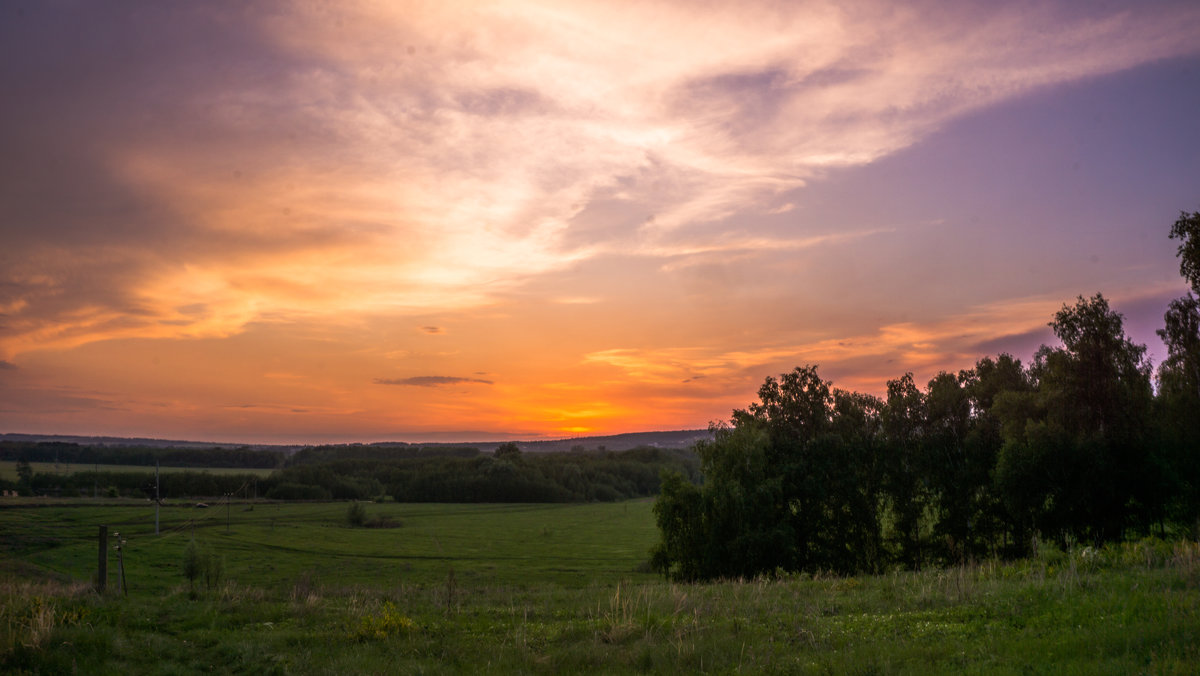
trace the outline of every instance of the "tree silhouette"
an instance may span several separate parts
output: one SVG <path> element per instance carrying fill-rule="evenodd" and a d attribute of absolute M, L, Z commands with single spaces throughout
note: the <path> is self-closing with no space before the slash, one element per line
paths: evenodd
<path fill-rule="evenodd" d="M 1195 293 L 1200 294 L 1200 212 L 1189 213 L 1182 211 L 1170 231 L 1170 238 L 1181 240 L 1176 253 L 1180 259 L 1180 273 L 1188 282 Z"/>

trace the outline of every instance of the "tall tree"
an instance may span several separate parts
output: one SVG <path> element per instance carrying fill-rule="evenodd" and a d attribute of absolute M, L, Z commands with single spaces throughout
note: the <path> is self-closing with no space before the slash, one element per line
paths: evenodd
<path fill-rule="evenodd" d="M 1157 332 L 1168 348 L 1168 356 L 1160 366 L 1158 373 L 1159 395 L 1156 402 L 1157 461 L 1161 469 L 1162 482 L 1161 491 L 1166 497 L 1161 516 L 1193 530 L 1193 535 L 1200 535 L 1200 299 L 1190 294 L 1172 301 L 1165 315 L 1165 328 Z"/>
<path fill-rule="evenodd" d="M 947 557 L 961 561 L 970 551 L 971 524 L 975 511 L 976 487 L 981 480 L 969 454 L 967 440 L 973 424 L 970 396 L 966 386 L 975 375 L 969 370 L 956 374 L 941 372 L 930 381 L 926 389 L 927 435 L 925 442 L 929 484 L 934 493 L 939 513 L 934 533 L 942 538 L 942 547 Z"/>
<path fill-rule="evenodd" d="M 1006 512 L 1002 496 L 996 486 L 996 470 L 1004 440 L 1004 421 L 1010 419 L 1023 428 L 1029 416 L 1021 413 L 1032 404 L 1032 386 L 1020 360 L 1004 352 L 995 358 L 982 357 L 965 377 L 964 388 L 969 395 L 972 414 L 972 424 L 966 440 L 968 483 L 973 487 L 968 546 L 970 555 L 985 556 L 997 552 L 1004 544 L 1006 536 L 1012 534 L 1013 521 Z M 1023 542 L 1025 537 L 1017 537 L 1017 543 Z"/>
<path fill-rule="evenodd" d="M 912 567 L 920 566 L 923 556 L 922 519 L 928 499 L 926 478 L 929 465 L 927 456 L 926 437 L 927 410 L 925 397 L 914 383 L 912 373 L 907 373 L 900 378 L 888 381 L 886 402 L 882 412 L 882 423 L 886 446 L 887 480 L 887 491 L 890 498 L 893 521 L 892 540 L 898 548 L 901 561 Z"/>
<path fill-rule="evenodd" d="M 1128 433 L 1130 428 L 1142 423 L 1150 400 L 1150 366 L 1145 360 L 1146 346 L 1135 344 L 1124 335 L 1122 315 L 1112 310 L 1101 293 L 1089 299 L 1079 297 L 1074 307 L 1064 305 L 1049 325 L 1065 346 L 1060 350 L 1050 350 L 1039 367 L 1039 379 L 1046 381 L 1045 385 L 1064 397 L 1057 407 L 1065 417 L 1063 423 L 1074 432 L 1104 435 Z"/>
<path fill-rule="evenodd" d="M 1195 293 L 1200 294 L 1200 212 L 1189 213 L 1182 211 L 1179 217 L 1173 225 L 1170 232 L 1170 239 L 1179 239 L 1180 243 L 1177 250 L 1177 254 L 1180 259 L 1180 271 L 1182 275 L 1189 283 Z"/>
<path fill-rule="evenodd" d="M 1168 356 L 1160 368 L 1160 384 L 1165 389 L 1175 388 L 1200 397 L 1200 299 L 1190 294 L 1172 301 L 1164 317 L 1165 327 L 1156 332 L 1168 349 Z"/>
<path fill-rule="evenodd" d="M 1040 350 L 1032 368 L 1045 406 L 1047 431 L 1028 441 L 1037 443 L 1053 480 L 1048 523 L 1077 537 L 1098 540 L 1118 539 L 1132 520 L 1146 515 L 1148 503 L 1156 499 L 1152 489 L 1155 484 L 1147 458 L 1149 422 L 1152 399 L 1149 366 L 1145 359 L 1145 346 L 1135 344 L 1123 333 L 1123 316 L 1113 310 L 1101 294 L 1086 299 L 1080 296 L 1074 306 L 1064 305 L 1050 325 L 1064 347 Z"/>
<path fill-rule="evenodd" d="M 881 405 L 876 398 L 831 390 L 831 383 L 820 378 L 815 366 L 805 366 L 766 381 L 759 390 L 759 401 L 733 413 L 731 423 L 714 426 L 714 440 L 696 445 L 705 481 L 701 487 L 688 487 L 677 477 L 666 478 L 654 511 L 663 537 L 652 553 L 656 569 L 678 579 L 693 579 L 726 576 L 748 577 L 776 570 L 837 570 L 845 573 L 882 567 L 878 513 L 881 485 L 877 435 Z"/>

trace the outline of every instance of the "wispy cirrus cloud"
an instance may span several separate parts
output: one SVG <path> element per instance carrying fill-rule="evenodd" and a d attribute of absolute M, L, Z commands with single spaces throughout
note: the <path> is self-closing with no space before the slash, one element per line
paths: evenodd
<path fill-rule="evenodd" d="M 1039 344 L 1055 342 L 1045 325 L 1064 302 L 1059 298 L 1035 297 L 989 304 L 961 314 L 919 324 L 908 322 L 884 325 L 869 332 L 816 340 L 782 340 L 748 349 L 730 350 L 724 346 L 698 347 L 621 348 L 598 351 L 585 355 L 583 363 L 614 366 L 628 381 L 663 386 L 706 379 L 705 386 L 715 388 L 720 384 L 744 389 L 747 380 L 760 381 L 765 374 L 784 371 L 800 364 L 820 365 L 823 375 L 837 374 L 836 386 L 879 393 L 887 379 L 901 376 L 905 370 L 915 371 L 918 379 L 932 377 L 939 368 L 970 368 L 983 355 L 1006 350 L 1027 358 Z"/>
<path fill-rule="evenodd" d="M 785 194 L 837 167 L 863 165 L 908 146 L 959 114 L 1046 86 L 1194 51 L 1200 12 L 1174 2 L 1077 14 L 1070 4 L 971 7 L 817 2 L 716 4 L 699 13 L 687 3 L 562 3 L 532 1 L 467 6 L 441 3 L 294 5 L 240 9 L 148 6 L 138 14 L 96 11 L 93 34 L 117 45 L 103 67 L 67 68 L 92 61 L 93 44 L 59 38 L 76 17 L 53 7 L 37 8 L 6 24 L 7 66 L 0 74 L 18 95 L 5 114 L 4 233 L 8 243 L 2 304 L 19 307 L 3 330 L 5 354 L 124 336 L 227 336 L 258 320 L 309 320 L 334 313 L 386 313 L 480 307 L 546 273 L 605 252 L 635 250 L 662 256 L 689 256 L 713 247 L 671 234 L 748 213 L 787 213 L 795 202 Z M 634 228 L 592 231 L 583 241 L 571 237 L 573 220 L 600 196 L 653 215 Z M 783 233 L 759 232 L 756 241 L 768 243 Z M 203 312 L 179 312 L 202 302 Z"/>

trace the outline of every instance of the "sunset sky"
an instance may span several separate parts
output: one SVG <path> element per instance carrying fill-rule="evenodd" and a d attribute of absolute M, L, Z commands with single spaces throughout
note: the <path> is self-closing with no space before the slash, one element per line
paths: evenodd
<path fill-rule="evenodd" d="M 1181 212 L 1200 209 L 1200 2 L 1174 2 L 497 2 L 70 2 L 10 1 L 0 4 L 0 432 L 132 436 L 248 443 L 528 439 L 702 427 L 749 403 L 765 377 L 812 363 L 838 387 L 880 394 L 888 380 L 912 370 L 918 383 L 1003 351 L 1024 359 L 1053 338 L 1046 324 L 1063 304 L 1101 291 L 1157 364 L 1165 352 L 1155 334 L 1169 300 L 1185 293 L 1168 228 Z"/>

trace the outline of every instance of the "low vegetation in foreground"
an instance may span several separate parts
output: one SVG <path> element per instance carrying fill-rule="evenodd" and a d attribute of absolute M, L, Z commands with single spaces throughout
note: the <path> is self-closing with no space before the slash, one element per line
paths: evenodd
<path fill-rule="evenodd" d="M 80 505 L 0 509 L 0 671 L 7 673 L 680 673 L 1194 673 L 1200 657 L 1200 544 L 1152 540 L 1064 550 L 1040 542 L 1028 559 L 854 577 L 806 574 L 693 584 L 670 583 L 645 572 L 646 553 L 657 537 L 650 501 L 571 505 L 366 505 L 361 525 L 346 503 L 297 505 L 253 504 L 162 510 L 162 535 L 154 536 L 152 507 Z M 120 591 L 117 554 L 109 554 L 109 589 L 101 596 L 92 589 L 98 525 L 121 533 L 128 596 Z M 392 523 L 388 529 L 364 526 L 379 518 Z M 191 560 L 196 577 L 184 575 Z"/>

